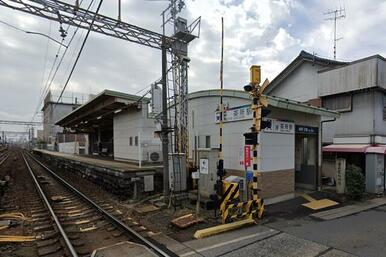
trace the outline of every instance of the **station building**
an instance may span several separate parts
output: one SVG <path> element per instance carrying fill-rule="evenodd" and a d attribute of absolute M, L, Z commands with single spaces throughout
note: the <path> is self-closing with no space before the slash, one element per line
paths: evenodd
<path fill-rule="evenodd" d="M 46 144 L 46 148 L 50 150 L 58 150 L 58 134 L 62 134 L 63 128 L 55 124 L 55 122 L 75 109 L 81 105 L 77 101 L 77 100 L 65 98 L 64 101 L 57 102 L 51 92 L 50 90 L 45 97 L 43 106 L 41 111 L 43 112 L 43 139 Z"/>
<path fill-rule="evenodd" d="M 268 96 L 268 109 L 271 111 L 267 117 L 272 127 L 264 129 L 260 136 L 260 152 L 259 169 L 262 173 L 262 197 L 276 201 L 292 198 L 297 187 L 314 190 L 320 188 L 321 142 L 321 117 L 338 118 L 337 112 L 282 98 Z M 132 162 L 145 165 L 162 162 L 161 141 L 157 134 L 157 121 L 149 112 L 150 99 L 138 96 L 108 90 L 104 90 L 88 102 L 65 116 L 56 123 L 65 128 L 66 133 L 87 133 L 89 140 L 89 155 L 104 155 L 115 160 Z M 208 175 L 204 174 L 199 181 L 205 181 L 207 196 L 213 192 L 217 169 L 216 167 L 219 142 L 219 112 L 220 90 L 205 90 L 189 93 L 189 149 L 188 158 L 199 167 L 200 159 L 204 158 L 203 153 L 212 152 L 212 161 L 208 170 Z M 245 152 L 244 135 L 252 125 L 251 97 L 248 93 L 238 90 L 223 90 L 223 99 L 225 107 L 224 120 L 224 157 L 227 176 L 234 175 L 245 179 L 243 183 L 247 184 L 252 165 L 248 166 L 244 163 Z"/>
<path fill-rule="evenodd" d="M 114 160 L 145 163 L 152 162 L 160 162 L 162 157 L 161 150 L 161 141 L 155 134 L 156 126 L 155 119 L 150 116 L 149 111 L 149 98 L 127 94 L 109 90 L 105 90 L 86 103 L 60 119 L 56 124 L 64 128 L 67 133 L 77 133 L 88 134 L 89 146 L 89 155 L 99 155 L 113 158 Z"/>
<path fill-rule="evenodd" d="M 294 198 L 296 187 L 314 190 L 320 188 L 321 146 L 321 117 L 338 118 L 338 113 L 306 104 L 282 98 L 267 96 L 269 113 L 266 119 L 270 121 L 271 126 L 260 133 L 260 145 L 258 150 L 260 154 L 259 167 L 261 174 L 261 196 L 271 202 Z M 234 175 L 248 178 L 247 173 L 252 172 L 252 164 L 244 163 L 245 157 L 245 142 L 243 134 L 249 131 L 252 124 L 251 98 L 248 93 L 238 90 L 223 90 L 224 114 L 224 127 L 223 131 L 224 139 L 223 147 L 224 155 L 224 165 L 227 175 Z M 189 94 L 189 119 L 190 155 L 198 164 L 200 157 L 200 151 L 208 151 L 208 149 L 215 149 L 219 147 L 219 115 L 220 89 L 199 91 Z M 215 183 L 217 167 L 213 167 L 209 167 L 208 173 L 212 172 L 214 174 L 205 177 Z"/>

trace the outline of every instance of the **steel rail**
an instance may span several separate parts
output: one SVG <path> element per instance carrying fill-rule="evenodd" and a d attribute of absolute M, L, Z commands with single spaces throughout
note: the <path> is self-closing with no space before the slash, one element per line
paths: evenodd
<path fill-rule="evenodd" d="M 23 152 L 21 154 L 28 169 L 36 187 L 42 199 L 49 210 L 50 213 L 55 222 L 56 226 L 58 227 L 59 231 L 62 236 L 67 247 L 70 252 L 72 257 L 78 257 L 78 255 L 67 235 L 60 223 L 60 222 L 55 213 L 52 207 L 42 189 L 39 183 L 36 178 L 36 177 L 26 159 Z"/>
<path fill-rule="evenodd" d="M 0 167 L 8 158 L 10 156 L 5 154 L 0 157 L 3 157 L 5 155 L 5 157 L 0 161 Z"/>
<path fill-rule="evenodd" d="M 58 175 L 29 153 L 27 154 L 60 182 L 65 186 L 91 205 L 99 211 L 103 215 L 106 217 L 121 229 L 125 232 L 134 237 L 141 242 L 145 246 L 159 256 L 166 257 L 172 257 L 170 255 L 160 248 L 129 227 L 113 215 L 109 213 L 96 203 L 84 194 L 78 190 L 64 179 Z"/>

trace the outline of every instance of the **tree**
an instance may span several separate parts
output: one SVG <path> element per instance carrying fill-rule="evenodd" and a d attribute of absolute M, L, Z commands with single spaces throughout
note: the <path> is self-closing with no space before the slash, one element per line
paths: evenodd
<path fill-rule="evenodd" d="M 346 188 L 347 194 L 351 199 L 355 200 L 359 200 L 362 198 L 365 191 L 365 178 L 360 167 L 359 167 L 355 165 L 351 164 L 347 166 L 346 171 Z"/>

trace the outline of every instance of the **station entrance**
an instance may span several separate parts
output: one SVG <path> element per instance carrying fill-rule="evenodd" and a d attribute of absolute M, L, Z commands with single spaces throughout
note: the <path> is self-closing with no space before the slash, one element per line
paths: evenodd
<path fill-rule="evenodd" d="M 296 125 L 295 138 L 295 184 L 296 188 L 315 190 L 317 189 L 318 169 L 318 128 L 306 126 Z"/>

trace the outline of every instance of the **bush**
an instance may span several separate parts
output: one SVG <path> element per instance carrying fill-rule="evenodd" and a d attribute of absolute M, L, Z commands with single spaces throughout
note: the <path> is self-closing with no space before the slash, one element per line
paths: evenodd
<path fill-rule="evenodd" d="M 361 170 L 362 169 L 357 166 L 353 165 L 348 165 L 346 169 L 346 188 L 347 194 L 351 199 L 355 200 L 359 200 L 362 198 L 365 191 L 365 178 Z"/>

